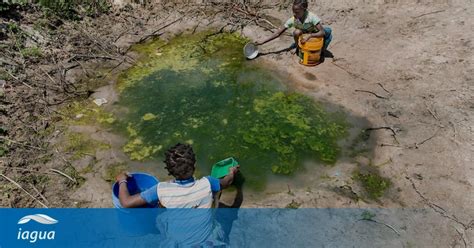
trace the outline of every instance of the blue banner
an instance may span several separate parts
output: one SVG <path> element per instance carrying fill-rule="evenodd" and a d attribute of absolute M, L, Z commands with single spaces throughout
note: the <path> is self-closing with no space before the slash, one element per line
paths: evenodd
<path fill-rule="evenodd" d="M 430 230 L 419 231 L 419 226 L 446 226 L 448 220 L 429 210 L 419 209 L 0 209 L 0 248 L 37 247 L 246 247 L 377 247 L 438 246 L 436 239 L 422 236 Z"/>

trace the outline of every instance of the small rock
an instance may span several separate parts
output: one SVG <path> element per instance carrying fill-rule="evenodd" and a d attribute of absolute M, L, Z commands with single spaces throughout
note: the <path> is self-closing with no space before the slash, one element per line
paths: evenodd
<path fill-rule="evenodd" d="M 75 118 L 78 119 L 82 118 L 83 116 L 84 118 L 84 114 L 77 114 Z"/>
<path fill-rule="evenodd" d="M 107 100 L 104 98 L 98 98 L 92 101 L 98 106 L 102 106 L 102 105 L 107 103 Z"/>

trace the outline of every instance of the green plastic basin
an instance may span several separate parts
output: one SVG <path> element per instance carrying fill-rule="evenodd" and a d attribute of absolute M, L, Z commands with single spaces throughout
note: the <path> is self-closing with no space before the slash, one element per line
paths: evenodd
<path fill-rule="evenodd" d="M 225 177 L 229 172 L 229 168 L 234 166 L 238 165 L 238 163 L 233 157 L 229 157 L 216 163 L 212 166 L 211 175 L 212 177 L 219 178 Z"/>

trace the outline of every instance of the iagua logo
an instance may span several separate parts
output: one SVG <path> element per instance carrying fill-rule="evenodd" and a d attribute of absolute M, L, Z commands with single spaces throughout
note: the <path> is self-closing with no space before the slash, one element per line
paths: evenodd
<path fill-rule="evenodd" d="M 18 230 L 17 240 L 27 240 L 31 243 L 35 243 L 38 240 L 54 240 L 55 236 L 55 231 L 29 231 L 27 230 L 23 231 L 21 227 Z M 22 225 L 27 223 L 31 221 L 32 220 L 40 224 L 49 225 L 55 224 L 59 222 L 49 216 L 42 214 L 36 214 L 34 215 L 28 215 L 21 218 L 18 222 L 18 224 Z"/>

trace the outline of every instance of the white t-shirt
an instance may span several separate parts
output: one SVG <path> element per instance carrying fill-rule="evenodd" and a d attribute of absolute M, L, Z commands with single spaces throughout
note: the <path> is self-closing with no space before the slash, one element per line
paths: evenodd
<path fill-rule="evenodd" d="M 316 28 L 317 24 L 321 22 L 321 19 L 315 14 L 309 11 L 306 11 L 304 21 L 303 23 L 299 20 L 293 16 L 293 17 L 289 18 L 284 25 L 287 29 L 293 27 L 301 30 L 305 33 L 311 33 L 320 31 Z"/>

